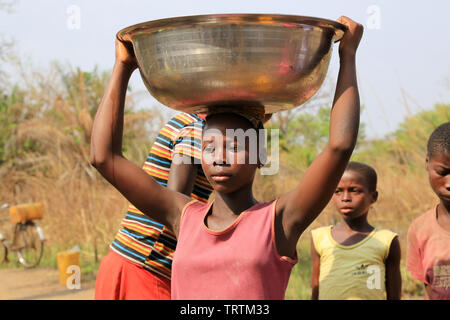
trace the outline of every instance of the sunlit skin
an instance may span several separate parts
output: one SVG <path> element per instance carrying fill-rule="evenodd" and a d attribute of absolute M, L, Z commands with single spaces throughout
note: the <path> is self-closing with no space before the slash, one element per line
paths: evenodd
<path fill-rule="evenodd" d="M 379 192 L 370 190 L 366 178 L 358 172 L 353 170 L 346 170 L 343 175 L 337 187 L 332 199 L 336 208 L 342 217 L 342 222 L 332 228 L 331 233 L 334 240 L 342 245 L 348 246 L 356 244 L 368 236 L 375 228 L 368 223 L 367 218 L 371 205 L 377 201 Z M 385 261 L 386 273 L 385 286 L 388 300 L 397 300 L 401 298 L 401 285 L 400 262 L 401 252 L 398 237 L 395 237 L 391 244 L 388 256 Z M 317 300 L 319 295 L 320 258 L 311 239 L 311 252 L 313 268 L 312 273 L 312 300 Z"/>

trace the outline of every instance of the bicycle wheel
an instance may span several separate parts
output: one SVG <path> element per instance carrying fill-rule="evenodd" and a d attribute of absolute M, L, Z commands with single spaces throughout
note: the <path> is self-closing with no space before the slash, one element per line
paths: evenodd
<path fill-rule="evenodd" d="M 17 252 L 17 256 L 20 263 L 26 268 L 30 268 L 34 267 L 39 264 L 41 258 L 42 258 L 44 242 L 44 237 L 42 229 L 32 221 L 28 221 L 22 224 L 17 224 L 15 230 L 14 244 L 14 248 Z"/>
<path fill-rule="evenodd" d="M 4 245 L 3 241 L 0 241 L 0 264 L 2 264 L 8 261 L 7 258 L 8 250 L 6 246 Z"/>
<path fill-rule="evenodd" d="M 9 261 L 7 257 L 8 255 L 8 248 L 6 243 L 4 243 L 8 240 L 6 240 L 6 236 L 0 231 L 0 264 L 2 264 Z"/>

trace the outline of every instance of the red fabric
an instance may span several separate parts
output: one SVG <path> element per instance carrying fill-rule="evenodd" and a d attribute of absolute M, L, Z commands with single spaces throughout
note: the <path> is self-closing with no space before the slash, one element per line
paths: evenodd
<path fill-rule="evenodd" d="M 103 258 L 96 278 L 95 295 L 95 300 L 170 300 L 170 280 L 146 270 L 142 267 L 124 258 L 118 254 L 110 250 L 108 254 Z"/>

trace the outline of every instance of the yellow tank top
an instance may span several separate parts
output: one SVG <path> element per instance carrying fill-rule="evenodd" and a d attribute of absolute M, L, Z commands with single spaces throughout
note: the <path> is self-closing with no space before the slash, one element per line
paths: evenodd
<path fill-rule="evenodd" d="M 320 257 L 319 296 L 319 300 L 381 300 L 386 299 L 385 280 L 385 260 L 388 256 L 391 243 L 394 238 L 397 234 L 388 230 L 375 228 L 368 236 L 356 244 L 347 246 L 340 244 L 333 239 L 331 235 L 331 230 L 332 226 L 328 226 L 312 230 L 312 235 L 314 246 Z"/>

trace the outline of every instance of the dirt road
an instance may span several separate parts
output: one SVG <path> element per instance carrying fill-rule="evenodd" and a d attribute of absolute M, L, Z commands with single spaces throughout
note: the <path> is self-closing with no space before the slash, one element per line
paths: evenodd
<path fill-rule="evenodd" d="M 81 289 L 76 289 L 70 290 L 58 283 L 58 270 L 47 268 L 36 268 L 27 270 L 23 269 L 0 269 L 0 299 L 5 300 L 15 299 L 26 300 L 92 300 L 94 297 L 94 288 L 95 282 L 92 277 L 85 279 L 81 278 Z"/>

